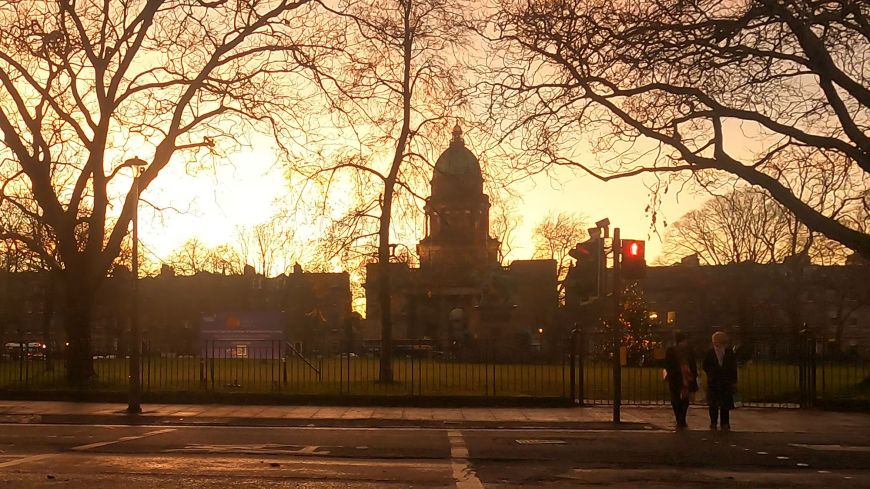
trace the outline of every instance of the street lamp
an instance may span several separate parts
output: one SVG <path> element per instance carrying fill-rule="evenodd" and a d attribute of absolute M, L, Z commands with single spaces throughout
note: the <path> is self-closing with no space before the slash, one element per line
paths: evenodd
<path fill-rule="evenodd" d="M 141 334 L 139 324 L 138 309 L 138 206 L 140 193 L 139 184 L 140 171 L 148 164 L 143 160 L 135 157 L 125 161 L 119 168 L 130 167 L 134 168 L 134 177 L 132 191 L 135 197 L 132 213 L 132 289 L 130 322 L 131 326 L 131 346 L 129 358 L 129 387 L 127 412 L 133 414 L 141 413 L 141 383 L 140 376 L 141 354 Z"/>

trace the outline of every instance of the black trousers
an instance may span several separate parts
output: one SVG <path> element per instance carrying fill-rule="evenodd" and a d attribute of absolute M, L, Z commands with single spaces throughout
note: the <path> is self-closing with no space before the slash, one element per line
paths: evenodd
<path fill-rule="evenodd" d="M 709 413 L 711 425 L 716 426 L 718 421 L 720 421 L 722 426 L 730 426 L 730 409 L 726 404 L 720 405 L 719 403 L 711 402 L 709 406 Z"/>
<path fill-rule="evenodd" d="M 687 412 L 690 404 L 689 399 L 681 399 L 679 394 L 671 396 L 671 402 L 675 417 L 676 425 L 679 427 L 683 427 L 687 426 Z"/>

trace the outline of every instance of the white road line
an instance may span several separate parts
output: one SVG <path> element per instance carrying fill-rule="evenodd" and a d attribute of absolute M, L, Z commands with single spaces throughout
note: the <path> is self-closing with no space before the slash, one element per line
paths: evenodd
<path fill-rule="evenodd" d="M 463 437 L 460 431 L 451 430 L 447 433 L 450 444 L 451 465 L 453 476 L 457 489 L 484 489 L 482 482 L 477 477 L 474 471 L 469 467 L 468 460 L 468 451 Z"/>
<path fill-rule="evenodd" d="M 804 448 L 820 451 L 833 451 L 856 452 L 870 452 L 870 446 L 851 446 L 835 444 L 808 444 L 790 443 L 789 446 Z"/>
<path fill-rule="evenodd" d="M 175 429 L 164 429 L 146 433 L 138 436 L 129 436 L 120 438 L 116 440 L 104 442 L 100 442 L 77 446 L 69 449 L 75 451 L 84 451 L 90 449 L 132 440 L 144 438 L 169 432 L 176 431 Z M 41 454 L 29 456 L 1 463 L 0 468 L 8 467 L 42 460 L 61 455 L 64 453 L 62 451 L 57 453 Z"/>
<path fill-rule="evenodd" d="M 123 437 L 116 440 L 110 441 L 93 443 L 85 445 L 79 445 L 70 449 L 74 451 L 82 451 L 123 442 L 140 439 L 165 433 L 177 431 L 174 428 L 172 429 L 166 429 L 149 432 L 140 435 Z"/>
<path fill-rule="evenodd" d="M 6 462 L 0 463 L 0 468 L 3 468 L 17 465 L 41 460 L 55 456 L 56 454 L 40 454 L 26 457 Z"/>

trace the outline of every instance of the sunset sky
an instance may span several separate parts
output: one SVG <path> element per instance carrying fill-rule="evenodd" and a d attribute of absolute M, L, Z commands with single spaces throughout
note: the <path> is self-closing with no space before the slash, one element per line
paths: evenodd
<path fill-rule="evenodd" d="M 232 165 L 225 165 L 215 170 L 187 174 L 182 165 L 172 166 L 154 182 L 142 198 L 161 207 L 170 205 L 174 208 L 156 213 L 146 204 L 142 204 L 140 237 L 144 251 L 155 263 L 165 259 L 188 239 L 196 237 L 210 246 L 237 242 L 237 228 L 265 222 L 276 212 L 275 200 L 290 198 L 291 192 L 285 166 L 278 164 L 270 148 L 263 146 L 244 150 L 231 156 Z M 531 258 L 533 250 L 532 236 L 534 227 L 549 213 L 568 212 L 583 214 L 592 222 L 605 217 L 609 217 L 612 225 L 621 227 L 623 237 L 649 240 L 647 261 L 653 261 L 660 250 L 660 238 L 651 231 L 650 216 L 644 212 L 650 197 L 642 177 L 603 182 L 567 169 L 559 169 L 550 176 L 540 175 L 518 183 L 513 188 L 521 199 L 516 208 L 522 220 L 514 235 L 513 249 L 507 260 Z M 678 196 L 669 193 L 663 201 L 658 229 L 663 235 L 662 220 L 672 222 L 685 212 L 699 205 L 705 197 L 687 190 Z M 299 238 L 316 237 L 317 229 L 299 229 Z"/>

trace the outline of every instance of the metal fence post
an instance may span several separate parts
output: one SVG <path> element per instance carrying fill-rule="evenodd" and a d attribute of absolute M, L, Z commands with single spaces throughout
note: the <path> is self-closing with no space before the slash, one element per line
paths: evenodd
<path fill-rule="evenodd" d="M 580 406 L 585 406 L 585 370 L 584 366 L 586 345 L 585 340 L 584 331 L 582 328 L 578 328 L 578 341 L 574 347 L 577 352 L 578 397 L 578 402 Z"/>
<path fill-rule="evenodd" d="M 572 404 L 577 402 L 576 392 L 577 390 L 577 356 L 576 339 L 579 331 L 576 328 L 571 331 L 569 347 L 570 349 L 569 355 L 570 361 L 570 395 Z"/>
<path fill-rule="evenodd" d="M 809 359 L 808 370 L 808 407 L 815 407 L 816 395 L 816 370 L 817 364 L 816 359 L 817 343 L 814 336 L 810 335 L 808 342 L 808 355 Z"/>

